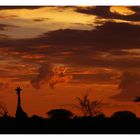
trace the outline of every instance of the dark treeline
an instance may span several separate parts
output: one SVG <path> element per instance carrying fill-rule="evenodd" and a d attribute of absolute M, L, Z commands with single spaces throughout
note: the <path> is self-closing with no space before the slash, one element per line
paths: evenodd
<path fill-rule="evenodd" d="M 102 114 L 92 117 L 85 117 L 71 116 L 71 112 L 69 115 L 65 114 L 62 115 L 58 113 L 58 117 L 55 113 L 54 117 L 53 115 L 49 118 L 44 118 L 34 115 L 32 117 L 28 117 L 23 119 L 18 119 L 13 117 L 5 116 L 1 117 L 0 120 L 0 133 L 4 133 L 17 134 L 17 133 L 24 134 L 30 133 L 31 134 L 98 134 L 96 133 L 105 134 L 115 134 L 115 133 L 119 134 L 123 133 L 124 134 L 133 134 L 140 133 L 140 118 L 137 118 L 135 114 L 131 112 L 127 111 L 118 111 L 120 112 L 115 112 L 110 118 L 106 117 Z M 62 109 L 57 109 L 60 110 Z"/>
<path fill-rule="evenodd" d="M 3 133 L 10 134 L 139 134 L 140 132 L 140 118 L 137 118 L 135 114 L 133 112 L 127 111 L 119 111 L 114 113 L 111 117 L 107 117 L 99 110 L 102 105 L 101 101 L 95 101 L 97 100 L 91 101 L 88 96 L 88 95 L 83 96 L 83 98 L 77 98 L 78 102 L 78 108 L 82 110 L 83 116 L 78 116 L 71 112 L 71 111 L 64 109 L 53 109 L 46 113 L 48 116 L 48 118 L 43 118 L 36 115 L 30 116 L 29 118 L 27 113 L 22 109 L 21 102 L 20 94 L 22 89 L 19 87 L 17 87 L 16 91 L 18 98 L 17 108 L 16 110 L 15 117 L 10 117 L 7 110 L 6 105 L 1 103 L 0 106 L 0 133 L 5 134 Z"/>

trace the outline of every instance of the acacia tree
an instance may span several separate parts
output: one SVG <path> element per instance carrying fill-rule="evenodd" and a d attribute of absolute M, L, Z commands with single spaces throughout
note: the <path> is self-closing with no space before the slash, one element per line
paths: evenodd
<path fill-rule="evenodd" d="M 87 117 L 88 116 L 93 117 L 97 115 L 101 114 L 100 109 L 99 111 L 101 104 L 101 102 L 96 100 L 92 101 L 91 102 L 88 96 L 88 94 L 87 94 L 82 97 L 84 98 L 81 98 L 77 97 L 77 98 L 79 102 L 80 107 L 84 116 Z"/>
<path fill-rule="evenodd" d="M 73 118 L 74 114 L 70 111 L 65 109 L 53 109 L 48 112 L 47 113 L 49 117 L 49 118 L 58 119 L 68 119 Z"/>

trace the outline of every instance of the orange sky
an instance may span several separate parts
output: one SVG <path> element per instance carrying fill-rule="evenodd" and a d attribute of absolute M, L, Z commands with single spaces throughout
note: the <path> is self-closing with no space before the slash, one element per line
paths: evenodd
<path fill-rule="evenodd" d="M 36 114 L 47 118 L 46 112 L 54 108 L 65 108 L 70 110 L 77 114 L 82 115 L 82 113 L 75 107 L 78 103 L 76 97 L 82 97 L 88 90 L 91 100 L 101 100 L 104 104 L 101 109 L 107 116 L 118 110 L 131 110 L 140 116 L 139 109 L 139 103 L 132 102 L 136 97 L 140 95 L 140 72 L 139 74 L 140 66 L 140 34 L 140 7 L 93 7 L 88 7 L 0 7 L 0 80 L 0 101 L 5 103 L 8 109 L 10 115 L 14 116 L 15 114 L 17 102 L 17 96 L 15 93 L 15 88 L 20 85 L 22 88 L 22 105 L 24 109 L 30 116 Z"/>

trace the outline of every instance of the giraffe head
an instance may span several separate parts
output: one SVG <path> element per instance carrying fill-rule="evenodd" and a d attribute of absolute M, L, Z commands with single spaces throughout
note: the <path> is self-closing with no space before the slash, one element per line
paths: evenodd
<path fill-rule="evenodd" d="M 22 89 L 19 87 L 16 88 L 17 94 L 21 94 L 20 93 Z"/>

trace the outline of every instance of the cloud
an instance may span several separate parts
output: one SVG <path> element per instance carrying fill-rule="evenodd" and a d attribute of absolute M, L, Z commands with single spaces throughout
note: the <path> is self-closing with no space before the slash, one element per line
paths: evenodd
<path fill-rule="evenodd" d="M 72 78 L 71 75 L 67 74 L 66 75 L 67 68 L 65 67 L 55 67 L 51 64 L 43 64 L 38 71 L 39 72 L 37 76 L 32 81 L 31 79 L 31 84 L 33 87 L 38 89 L 45 84 L 47 84 L 52 88 L 54 88 L 55 85 L 62 83 L 68 82 Z"/>
<path fill-rule="evenodd" d="M 72 30 L 68 29 L 62 30 L 53 31 L 46 34 L 42 35 L 42 38 L 46 36 L 47 36 L 46 41 L 48 44 L 53 45 L 65 45 L 70 46 L 68 45 L 73 45 L 74 47 L 78 45 L 83 46 L 87 45 L 91 45 L 91 49 L 94 49 L 94 51 L 98 50 L 99 51 L 104 51 L 110 49 L 110 50 L 114 50 L 122 48 L 122 49 L 127 48 L 132 48 L 131 44 L 132 46 L 133 44 L 133 48 L 138 48 L 137 43 L 140 43 L 139 40 L 139 36 L 140 26 L 133 26 L 126 23 L 118 23 L 108 22 L 101 26 L 99 26 L 94 30 L 87 31 L 85 30 Z M 112 46 L 113 44 L 113 48 Z"/>
<path fill-rule="evenodd" d="M 47 20 L 51 20 L 48 18 L 35 18 L 37 19 L 33 19 L 33 21 L 38 22 L 46 21 Z"/>
<path fill-rule="evenodd" d="M 47 50 L 53 52 L 52 49 L 56 50 L 58 53 L 58 50 L 63 51 L 73 51 L 73 53 L 81 53 L 81 51 L 85 52 L 86 51 L 90 52 L 90 51 L 94 52 L 109 51 L 124 49 L 130 49 L 139 48 L 140 42 L 139 37 L 140 26 L 138 25 L 130 25 L 126 23 L 118 23 L 108 22 L 101 26 L 98 26 L 96 29 L 88 31 L 86 30 L 62 29 L 45 33 L 35 38 L 27 39 L 18 39 L 12 40 L 14 39 L 9 39 L 6 41 L 0 42 L 1 43 L 0 47 L 4 46 L 6 47 L 10 47 L 19 51 L 27 51 L 26 48 L 29 49 L 35 48 L 33 49 L 38 49 L 34 47 L 38 47 L 46 45 L 47 46 L 52 46 L 48 48 L 47 49 Z M 19 49 L 18 45 L 22 46 Z"/>
<path fill-rule="evenodd" d="M 140 87 L 139 89 L 140 85 L 140 74 L 138 73 L 128 72 L 127 72 L 123 73 L 119 86 L 120 92 L 120 93 L 112 97 L 113 98 L 116 100 L 132 101 L 138 96 L 140 95 Z"/>
<path fill-rule="evenodd" d="M 98 6 L 96 7 L 91 7 L 83 8 L 77 7 L 76 11 L 82 13 L 90 15 L 95 15 L 99 17 L 99 18 L 112 19 L 118 19 L 132 21 L 140 21 L 140 8 L 136 6 L 130 7 L 128 8 L 134 12 L 134 14 L 130 15 L 121 15 L 117 13 L 114 13 L 110 11 L 110 6 Z"/>
<path fill-rule="evenodd" d="M 133 53 L 127 50 L 135 49 L 139 49 L 140 43 L 140 36 L 139 34 L 140 30 L 140 26 L 136 25 L 130 25 L 126 23 L 118 23 L 108 22 L 101 26 L 97 27 L 97 29 L 92 30 L 88 31 L 84 30 L 76 30 L 68 29 L 52 31 L 41 35 L 35 38 L 25 39 L 10 39 L 10 38 L 0 39 L 0 48 L 10 52 L 11 56 L 13 53 L 15 57 L 20 57 L 24 61 L 29 62 L 33 62 L 37 63 L 43 61 L 49 60 L 49 63 L 61 63 L 67 65 L 76 66 L 74 65 L 82 66 L 105 67 L 112 67 L 120 69 L 139 68 L 140 60 L 135 57 L 133 57 Z M 29 58 L 22 58 L 23 55 L 43 56 L 40 60 L 36 61 L 35 57 Z M 14 52 L 16 52 L 16 56 Z"/>
<path fill-rule="evenodd" d="M 18 27 L 18 26 L 6 24 L 0 24 L 0 30 L 4 31 L 5 30 Z"/>
<path fill-rule="evenodd" d="M 113 73 L 80 74 L 76 74 L 68 73 L 67 67 L 78 69 L 84 68 L 89 69 L 89 68 L 96 69 L 97 67 L 102 69 L 107 68 L 115 69 L 123 71 L 127 70 L 131 71 L 135 71 L 140 69 L 140 58 L 139 60 L 140 53 L 139 49 L 140 43 L 140 25 L 133 25 L 126 23 L 117 23 L 113 22 L 107 22 L 91 30 L 69 29 L 61 29 L 47 32 L 43 34 L 33 38 L 27 38 L 21 39 L 11 38 L 8 36 L 0 33 L 0 55 L 3 56 L 2 60 L 6 59 L 5 64 L 11 66 L 15 66 L 15 68 L 7 67 L 2 68 L 2 70 L 6 71 L 6 74 L 1 73 L 2 77 L 6 77 L 10 78 L 14 81 L 27 81 L 31 80 L 32 87 L 39 88 L 43 85 L 48 84 L 52 89 L 56 85 L 60 83 L 70 82 L 81 83 L 100 83 L 98 84 L 107 83 L 116 83 L 116 80 L 112 79 L 113 76 L 117 75 L 117 73 L 111 74 Z M 106 11 L 106 19 L 110 13 L 110 17 L 117 14 L 109 12 L 109 7 L 105 7 L 93 8 L 92 9 L 96 10 L 99 16 L 99 13 L 103 15 L 101 11 Z M 0 30 L 5 30 L 10 27 L 15 27 L 8 24 L 0 24 Z M 36 18 L 35 20 L 38 22 L 45 20 L 45 18 Z M 28 69 L 24 70 L 22 66 L 17 64 L 17 62 L 23 64 Z M 59 67 L 60 64 L 66 65 L 63 69 Z M 138 12 L 139 8 L 133 7 L 133 10 Z M 135 53 L 131 51 L 135 49 Z M 39 70 L 37 66 L 41 66 Z M 12 73 L 9 71 L 13 70 Z M 122 15 L 118 15 L 119 17 Z M 53 66 L 57 66 L 57 68 Z M 32 7 L 29 8 L 32 9 Z"/>
<path fill-rule="evenodd" d="M 72 78 L 72 75 L 67 73 L 67 68 L 63 66 L 61 67 L 57 67 L 53 69 L 53 74 L 50 80 L 49 84 L 51 88 L 55 88 L 54 87 L 56 84 L 69 82 Z"/>
<path fill-rule="evenodd" d="M 42 84 L 43 86 L 44 82 L 48 82 L 51 78 L 51 77 L 53 74 L 52 69 L 52 65 L 50 64 L 43 64 L 38 71 L 38 75 L 33 79 L 31 80 L 31 84 L 34 88 L 38 88 L 38 90 L 41 86 Z"/>
<path fill-rule="evenodd" d="M 136 102 L 140 102 L 140 97 L 134 97 L 136 98 L 132 101 Z"/>
<path fill-rule="evenodd" d="M 32 9 L 30 10 L 35 9 L 42 8 L 44 6 L 0 6 L 0 10 L 6 10 L 19 9 Z"/>
<path fill-rule="evenodd" d="M 96 84 L 94 83 L 99 84 L 118 84 L 118 78 L 116 73 L 106 72 L 98 72 L 100 73 L 88 74 L 72 74 L 72 78 L 71 83 L 75 83 L 73 84 L 79 83 L 92 84 Z"/>
<path fill-rule="evenodd" d="M 50 66 L 51 63 L 56 65 L 62 64 L 68 67 L 75 67 L 84 68 L 82 67 L 90 68 L 88 67 L 97 68 L 95 67 L 104 68 L 108 68 L 121 70 L 126 71 L 124 70 L 134 71 L 140 68 L 140 60 L 138 59 L 140 52 L 136 51 L 138 53 L 136 57 L 131 49 L 135 49 L 139 50 L 140 42 L 140 36 L 139 34 L 140 30 L 140 26 L 136 25 L 132 25 L 125 23 L 118 23 L 108 22 L 101 26 L 98 26 L 96 29 L 88 31 L 84 30 L 74 30 L 70 29 L 51 31 L 53 32 L 48 32 L 39 36 L 35 38 L 25 39 L 12 39 L 6 36 L 0 38 L 0 42 L 1 56 L 5 55 L 6 60 L 9 57 L 10 60 L 14 58 L 19 60 L 23 64 L 31 64 L 36 66 L 36 70 L 40 64 L 41 66 L 39 70 L 36 74 L 38 77 L 32 78 L 31 73 L 28 73 L 31 79 L 31 83 L 34 87 L 38 88 L 45 83 L 46 83 L 52 87 L 59 83 L 64 83 L 67 79 L 71 79 L 70 77 L 59 75 L 54 72 L 54 66 Z M 97 81 L 97 79 L 103 79 L 99 75 L 95 76 L 83 75 L 74 75 L 74 76 L 78 82 L 78 77 L 83 82 L 94 81 L 101 82 L 101 80 Z M 101 74 L 105 80 L 111 80 L 107 74 L 106 76 Z M 29 78 L 23 76 L 16 79 L 25 80 Z"/>

